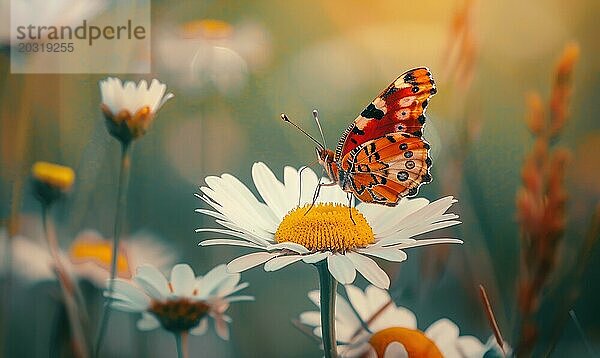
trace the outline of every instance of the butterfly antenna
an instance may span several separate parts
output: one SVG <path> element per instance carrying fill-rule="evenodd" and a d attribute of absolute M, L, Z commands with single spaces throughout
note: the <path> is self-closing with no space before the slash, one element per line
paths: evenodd
<path fill-rule="evenodd" d="M 300 127 L 291 121 L 288 116 L 284 113 L 281 114 L 281 119 L 285 122 L 289 123 L 290 124 L 300 131 L 315 143 L 322 149 L 325 149 L 324 145 L 319 142 L 315 138 Z"/>
<path fill-rule="evenodd" d="M 314 109 L 312 113 L 318 127 L 320 134 L 322 138 L 324 148 L 325 147 L 327 147 L 326 142 L 321 125 L 318 117 L 318 113 L 317 109 Z"/>

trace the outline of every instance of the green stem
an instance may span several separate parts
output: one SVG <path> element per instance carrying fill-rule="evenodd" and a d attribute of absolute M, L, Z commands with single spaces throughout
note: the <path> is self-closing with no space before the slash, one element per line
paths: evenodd
<path fill-rule="evenodd" d="M 175 336 L 177 352 L 177 357 L 180 358 L 188 358 L 188 349 L 187 342 L 188 332 L 184 331 L 184 332 L 175 333 L 174 336 Z"/>
<path fill-rule="evenodd" d="M 316 264 L 319 275 L 320 285 L 320 298 L 321 318 L 322 336 L 323 340 L 324 352 L 326 358 L 337 358 L 335 327 L 335 306 L 337 290 L 337 282 L 330 273 L 328 269 L 326 259 Z"/>
<path fill-rule="evenodd" d="M 49 250 L 54 262 L 56 274 L 63 294 L 66 311 L 71 330 L 73 341 L 74 355 L 77 357 L 88 357 L 89 353 L 87 347 L 84 331 L 81 324 L 79 311 L 77 305 L 75 292 L 76 288 L 75 284 L 71 279 L 61 260 L 56 234 L 53 227 L 49 221 L 49 205 L 42 202 L 42 218 L 44 231 Z"/>
<path fill-rule="evenodd" d="M 121 232 L 122 228 L 123 220 L 127 203 L 127 195 L 130 174 L 131 154 L 131 142 L 122 142 L 120 169 L 118 185 L 117 201 L 114 225 L 112 253 L 110 269 L 110 281 L 107 291 L 108 298 L 105 303 L 97 336 L 96 341 L 94 357 L 98 357 L 106 331 L 111 311 L 110 304 L 110 298 L 114 289 L 114 280 L 117 274 L 117 266 Z"/>

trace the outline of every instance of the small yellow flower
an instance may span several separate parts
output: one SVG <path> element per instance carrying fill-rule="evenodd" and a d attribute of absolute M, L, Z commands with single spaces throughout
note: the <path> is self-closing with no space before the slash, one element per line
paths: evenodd
<path fill-rule="evenodd" d="M 36 162 L 32 167 L 32 176 L 34 180 L 34 192 L 37 198 L 46 204 L 49 204 L 71 189 L 75 179 L 75 172 L 69 167 L 46 162 Z"/>
<path fill-rule="evenodd" d="M 74 171 L 69 167 L 47 162 L 36 162 L 32 168 L 32 174 L 35 179 L 48 185 L 56 188 L 62 191 L 68 191 L 74 183 L 75 175 Z"/>

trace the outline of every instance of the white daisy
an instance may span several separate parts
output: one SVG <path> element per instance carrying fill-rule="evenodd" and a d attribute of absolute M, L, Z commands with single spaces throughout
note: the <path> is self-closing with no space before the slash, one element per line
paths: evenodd
<path fill-rule="evenodd" d="M 207 89 L 213 88 L 223 95 L 232 95 L 239 94 L 246 84 L 249 73 L 263 69 L 269 61 L 270 55 L 270 37 L 266 30 L 258 24 L 252 23 L 231 24 L 221 20 L 213 19 L 198 19 L 181 24 L 168 23 L 163 25 L 157 36 L 156 46 L 158 58 L 157 65 L 162 69 L 161 73 L 168 73 L 180 88 L 196 95 L 200 93 L 210 93 Z"/>
<path fill-rule="evenodd" d="M 147 130 L 158 110 L 170 99 L 175 96 L 171 93 L 166 93 L 166 85 L 160 82 L 156 78 L 152 80 L 150 85 L 144 80 L 140 81 L 137 85 L 131 81 L 123 82 L 118 78 L 110 77 L 99 82 L 102 99 L 102 109 L 105 116 L 110 133 L 121 140 L 129 141 L 143 135 Z"/>
<path fill-rule="evenodd" d="M 418 329 L 416 316 L 409 309 L 396 305 L 392 300 L 388 292 L 371 285 L 364 291 L 352 285 L 345 286 L 350 303 L 338 294 L 335 318 L 339 355 L 345 358 L 355 357 L 384 358 L 415 357 L 443 357 L 450 358 L 483 357 L 489 348 L 473 336 L 460 336 L 457 325 L 445 318 L 439 320 L 431 324 L 424 332 Z M 316 311 L 310 311 L 300 314 L 300 322 L 314 328 L 314 334 L 320 337 L 321 333 L 320 313 Z M 319 307 L 319 291 L 311 291 L 308 296 Z"/>
<path fill-rule="evenodd" d="M 10 1 L 6 0 L 0 2 L 0 21 L 6 24 L 11 23 L 11 26 L 3 26 L 0 30 L 0 44 L 8 44 L 11 36 L 10 29 L 15 29 L 19 26 L 33 24 L 33 25 L 60 26 L 81 26 L 83 20 L 89 21 L 93 19 L 107 8 L 110 3 L 108 0 L 90 0 L 86 1 L 70 0 L 57 0 L 53 1 L 41 0 Z M 14 40 L 18 34 L 15 30 L 12 35 Z"/>
<path fill-rule="evenodd" d="M 231 302 L 253 300 L 253 296 L 231 296 L 235 293 L 247 287 L 247 283 L 239 283 L 241 274 L 232 274 L 227 272 L 225 265 L 221 265 L 214 268 L 205 275 L 196 277 L 191 267 L 186 264 L 179 264 L 173 267 L 169 280 L 154 266 L 148 264 L 137 267 L 137 272 L 132 280 L 117 279 L 113 280 L 114 290 L 110 295 L 112 299 L 111 306 L 116 309 L 128 312 L 141 312 L 143 317 L 137 323 L 139 330 L 151 330 L 161 327 L 176 334 L 188 332 L 194 335 L 201 335 L 206 332 L 208 325 L 208 316 L 214 320 L 216 332 L 222 338 L 227 340 L 229 336 L 227 323 L 231 322 L 231 318 L 225 314 Z"/>
<path fill-rule="evenodd" d="M 439 243 L 463 243 L 456 239 L 412 239 L 418 235 L 458 224 L 457 215 L 446 212 L 456 200 L 449 196 L 430 203 L 427 199 L 404 199 L 394 208 L 362 203 L 351 209 L 347 205 L 346 194 L 338 186 L 322 188 L 317 205 L 308 210 L 319 179 L 311 169 L 302 170 L 302 179 L 298 171 L 290 167 L 284 168 L 284 181 L 280 182 L 264 163 L 255 163 L 252 169 L 254 183 L 264 202 L 259 201 L 245 185 L 232 175 L 224 174 L 220 177 L 209 176 L 205 180 L 208 186 L 200 188 L 198 196 L 213 209 L 196 209 L 197 212 L 214 217 L 221 228 L 204 228 L 195 230 L 199 232 L 210 232 L 231 236 L 235 239 L 211 239 L 202 241 L 199 245 L 230 245 L 247 247 L 261 250 L 238 258 L 227 264 L 230 272 L 240 272 L 264 263 L 264 270 L 269 271 L 277 270 L 295 262 L 316 263 L 325 260 L 329 271 L 339 283 L 348 284 L 353 283 L 357 271 L 377 287 L 389 288 L 390 278 L 369 256 L 396 262 L 406 261 L 407 255 L 403 250 L 408 248 Z M 300 183 L 303 191 L 300 196 Z"/>
<path fill-rule="evenodd" d="M 103 238 L 97 231 L 86 230 L 78 235 L 70 246 L 68 253 L 69 260 L 77 276 L 89 280 L 99 287 L 104 287 L 105 282 L 110 276 L 110 269 L 113 240 Z M 151 234 L 145 232 L 141 232 L 124 239 L 120 244 L 120 250 L 117 261 L 117 277 L 128 279 L 133 276 L 135 268 L 144 264 L 151 263 L 163 273 L 175 263 L 176 256 L 172 249 Z"/>
<path fill-rule="evenodd" d="M 112 240 L 103 238 L 98 232 L 87 230 L 79 234 L 67 250 L 60 253 L 67 270 L 74 278 L 87 280 L 99 288 L 103 288 L 110 275 L 110 268 Z M 144 233 L 138 233 L 124 240 L 120 245 L 120 254 L 118 258 L 117 269 L 118 277 L 129 279 L 133 274 L 133 269 L 140 265 L 151 262 L 162 271 L 170 268 L 175 260 L 175 256 L 170 248 L 151 235 Z M 10 240 L 13 258 L 13 266 L 16 274 L 33 284 L 43 281 L 55 280 L 54 262 L 45 244 L 22 236 L 18 236 Z M 0 255 L 4 256 L 4 252 L 0 251 Z"/>

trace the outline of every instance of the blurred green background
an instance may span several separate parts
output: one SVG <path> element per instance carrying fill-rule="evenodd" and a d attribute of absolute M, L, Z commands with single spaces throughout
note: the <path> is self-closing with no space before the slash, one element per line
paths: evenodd
<path fill-rule="evenodd" d="M 194 233 L 195 228 L 216 224 L 193 211 L 204 204 L 193 196 L 205 176 L 232 173 L 252 188 L 251 165 L 262 160 L 281 178 L 284 165 L 301 166 L 314 160 L 312 143 L 278 119 L 283 111 L 309 131 L 317 133 L 309 113 L 318 108 L 329 146 L 333 146 L 347 125 L 378 92 L 409 67 L 428 66 L 436 78 L 438 93 L 429 106 L 425 137 L 432 143 L 434 180 L 419 193 L 432 200 L 444 195 L 456 195 L 463 226 L 444 234 L 460 237 L 466 243 L 458 248 L 410 250 L 408 262 L 400 264 L 381 263 L 392 278 L 392 291 L 399 302 L 415 311 L 421 329 L 443 316 L 453 319 L 465 334 L 472 334 L 484 341 L 491 334 L 475 288 L 482 282 L 490 291 L 503 332 L 510 338 L 514 317 L 519 246 L 515 202 L 522 162 L 532 143 L 525 121 L 525 93 L 535 89 L 548 99 L 554 66 L 566 43 L 576 40 L 582 52 L 575 70 L 569 121 L 558 143 L 574 152 L 567 173 L 568 225 L 561 253 L 559 269 L 546 293 L 559 298 L 568 270 L 574 262 L 600 193 L 600 125 L 596 117 L 600 110 L 600 70 L 597 19 L 600 3 L 592 0 L 571 2 L 552 0 L 482 2 L 347 1 L 152 1 L 152 73 L 145 76 L 122 76 L 133 80 L 159 78 L 176 95 L 159 113 L 150 132 L 134 145 L 125 234 L 145 229 L 157 235 L 200 274 L 247 251 L 231 247 L 198 248 L 197 243 L 207 237 Z M 107 75 L 11 75 L 7 47 L 0 58 L 0 144 L 0 215 L 4 227 L 15 204 L 22 215 L 20 232 L 30 236 L 39 235 L 39 205 L 32 197 L 26 179 L 32 162 L 43 160 L 72 166 L 78 175 L 70 197 L 55 209 L 55 220 L 64 247 L 83 229 L 95 229 L 108 238 L 112 232 L 120 145 L 107 134 L 101 113 L 98 82 Z M 297 264 L 270 274 L 257 267 L 242 275 L 257 302 L 232 306 L 231 342 L 222 341 L 213 333 L 190 339 L 190 355 L 209 357 L 315 357 L 321 354 L 317 345 L 293 327 L 290 320 L 312 307 L 305 294 L 318 286 L 316 271 L 306 265 Z M 16 279 L 10 295 L 3 297 L 3 347 L 6 357 L 47 357 L 57 296 L 55 283 L 28 285 Z M 132 316 L 117 311 L 110 322 L 106 356 L 168 356 L 174 353 L 173 339 L 163 331 L 137 332 Z M 600 352 L 599 254 L 596 249 L 581 283 L 580 297 L 573 307 L 592 346 Z M 586 353 L 584 342 L 572 322 L 567 323 L 558 341 L 554 356 L 580 356 Z M 445 52 L 460 42 L 451 31 L 459 13 L 469 8 L 467 45 L 458 55 Z M 542 307 L 542 321 L 551 323 L 558 312 L 551 305 Z M 24 183 L 21 199 L 15 203 L 15 184 Z"/>

